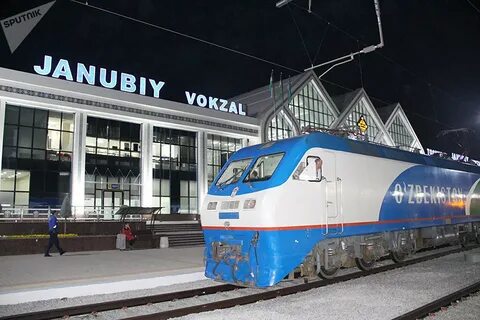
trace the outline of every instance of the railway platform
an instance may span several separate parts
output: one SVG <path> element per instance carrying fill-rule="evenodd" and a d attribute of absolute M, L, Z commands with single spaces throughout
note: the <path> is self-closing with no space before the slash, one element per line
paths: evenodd
<path fill-rule="evenodd" d="M 27 302 L 103 294 L 152 288 L 174 284 L 190 282 L 205 279 L 203 273 L 203 246 L 196 247 L 155 249 L 123 251 L 116 250 L 106 251 L 68 252 L 63 256 L 53 253 L 51 257 L 45 257 L 41 254 L 6 256 L 0 258 L 0 305 L 15 304 Z"/>

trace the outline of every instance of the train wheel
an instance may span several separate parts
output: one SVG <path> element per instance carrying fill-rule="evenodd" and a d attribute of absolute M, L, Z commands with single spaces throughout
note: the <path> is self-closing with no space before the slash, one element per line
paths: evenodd
<path fill-rule="evenodd" d="M 390 254 L 391 259 L 396 263 L 400 263 L 404 261 L 407 255 L 404 253 L 396 251 L 391 251 Z"/>
<path fill-rule="evenodd" d="M 334 278 L 336 274 L 339 269 L 338 267 L 331 268 L 329 269 L 325 269 L 324 266 L 321 266 L 318 275 L 321 278 L 326 279 L 330 279 Z"/>
<path fill-rule="evenodd" d="M 356 264 L 359 269 L 364 271 L 368 271 L 372 269 L 375 263 L 375 260 L 367 261 L 366 261 L 362 258 L 355 258 L 355 260 Z"/>

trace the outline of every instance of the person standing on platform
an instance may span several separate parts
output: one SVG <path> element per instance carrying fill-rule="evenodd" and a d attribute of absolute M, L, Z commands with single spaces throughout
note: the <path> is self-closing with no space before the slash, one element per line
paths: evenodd
<path fill-rule="evenodd" d="M 60 246 L 58 238 L 59 227 L 57 217 L 55 216 L 55 212 L 52 212 L 48 222 L 49 232 L 49 239 L 48 246 L 45 253 L 45 257 L 50 257 L 52 256 L 48 253 L 54 244 L 57 249 L 61 256 L 62 255 L 66 252 Z"/>
<path fill-rule="evenodd" d="M 134 244 L 136 240 L 136 236 L 133 233 L 129 224 L 127 222 L 122 229 L 122 234 L 124 234 L 128 245 L 128 249 L 133 249 L 133 244 Z"/>

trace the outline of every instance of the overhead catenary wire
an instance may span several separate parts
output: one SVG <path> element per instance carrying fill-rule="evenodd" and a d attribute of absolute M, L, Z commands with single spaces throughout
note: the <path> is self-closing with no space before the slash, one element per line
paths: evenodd
<path fill-rule="evenodd" d="M 96 6 L 86 3 L 81 2 L 77 0 L 68 0 L 71 2 L 100 11 L 142 24 L 158 29 L 180 36 L 212 46 L 234 53 L 244 56 L 276 66 L 282 68 L 298 73 L 301 73 L 302 71 L 277 63 L 273 61 L 269 60 L 247 53 L 222 45 L 194 36 L 171 29 L 142 20 L 135 18 L 113 11 Z"/>
<path fill-rule="evenodd" d="M 206 40 L 168 28 L 151 23 L 113 11 L 89 4 L 88 1 L 84 3 L 77 0 L 69 0 L 69 1 L 79 5 L 94 9 L 101 12 L 109 14 L 132 21 L 138 23 L 183 37 L 209 45 L 240 55 L 278 67 L 298 73 L 302 73 L 303 71 L 287 66 L 247 53 L 222 45 Z M 353 39 L 357 40 L 354 36 L 341 28 L 322 17 L 313 11 L 310 11 L 313 15 L 327 23 L 328 27 L 332 27 L 347 35 Z M 348 91 L 353 91 L 353 89 L 332 81 L 324 79 L 321 81 Z M 375 100 L 387 105 L 393 103 L 382 99 L 369 95 L 370 99 Z M 293 2 L 292 5 L 304 10 L 308 10 Z M 441 124 L 436 120 L 423 116 L 421 117 Z M 388 58 L 386 56 L 382 55 L 384 58 Z M 391 63 L 395 63 L 393 59 Z M 407 71 L 408 69 L 402 66 Z M 376 53 L 381 55 L 378 51 Z M 450 128 L 450 126 L 444 125 Z M 419 116 L 418 114 L 413 114 Z"/>
<path fill-rule="evenodd" d="M 476 6 L 469 0 L 465 0 L 470 4 L 471 7 L 475 9 L 478 13 L 480 13 L 480 9 Z"/>
<path fill-rule="evenodd" d="M 374 51 L 374 53 L 380 56 L 389 62 L 398 66 L 402 68 L 406 72 L 412 76 L 419 79 L 438 91 L 449 97 L 451 99 L 464 103 L 466 102 L 462 99 L 454 96 L 444 89 L 438 86 L 433 84 L 424 77 L 419 75 L 408 68 L 382 53 L 378 51 Z M 355 36 L 349 32 L 330 21 L 325 18 L 316 12 L 312 10 L 310 13 L 315 17 L 320 20 L 326 23 L 329 23 L 329 25 L 350 38 L 363 44 L 366 45 L 366 43 L 362 41 Z M 308 12 L 308 8 L 306 8 L 294 2 L 291 3 L 291 4 L 301 10 Z M 477 8 L 474 6 L 475 10 Z"/>
<path fill-rule="evenodd" d="M 301 40 L 305 51 L 311 65 L 313 65 L 313 61 L 310 55 L 304 39 L 301 31 L 299 27 L 293 14 L 292 10 L 288 4 L 287 3 L 287 7 L 291 17 L 294 23 L 298 34 Z"/>

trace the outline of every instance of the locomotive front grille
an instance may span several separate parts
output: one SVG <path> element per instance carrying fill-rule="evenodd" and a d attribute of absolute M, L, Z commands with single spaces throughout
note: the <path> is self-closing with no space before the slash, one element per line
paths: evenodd
<path fill-rule="evenodd" d="M 214 260 L 219 261 L 217 260 L 222 260 L 229 257 L 234 258 L 240 255 L 241 255 L 241 245 L 231 245 L 220 242 L 213 242 L 212 245 L 212 253 Z"/>

